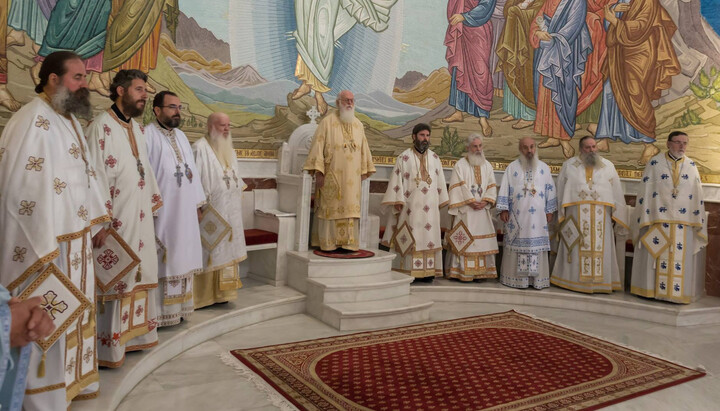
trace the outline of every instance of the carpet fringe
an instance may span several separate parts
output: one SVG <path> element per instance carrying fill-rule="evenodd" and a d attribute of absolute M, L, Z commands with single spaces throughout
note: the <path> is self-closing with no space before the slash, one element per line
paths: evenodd
<path fill-rule="evenodd" d="M 675 360 L 671 360 L 660 355 L 635 347 L 620 342 L 612 341 L 605 337 L 599 336 L 590 332 L 576 330 L 574 327 L 552 320 L 542 317 L 540 317 L 534 314 L 522 311 L 523 310 L 514 309 L 515 312 L 525 315 L 534 319 L 553 324 L 557 326 L 570 329 L 600 340 L 606 341 L 624 348 L 635 351 L 672 363 L 682 366 L 686 368 L 705 373 L 707 376 L 711 376 L 712 374 L 708 372 L 705 366 L 699 364 L 694 367 L 686 365 Z"/>
<path fill-rule="evenodd" d="M 284 411 L 298 411 L 298 409 L 284 397 L 273 388 L 261 377 L 251 370 L 229 352 L 224 352 L 218 355 L 222 362 L 234 369 L 236 373 L 253 384 L 258 390 L 265 394 L 266 398 L 275 406 Z"/>

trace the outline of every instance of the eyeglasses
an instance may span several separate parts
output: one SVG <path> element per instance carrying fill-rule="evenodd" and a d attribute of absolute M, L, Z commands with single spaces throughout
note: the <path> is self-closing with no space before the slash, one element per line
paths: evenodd
<path fill-rule="evenodd" d="M 342 98 L 338 100 L 340 100 L 340 102 L 342 102 L 352 104 L 354 104 L 354 99 Z"/>
<path fill-rule="evenodd" d="M 181 105 L 177 105 L 171 104 L 173 105 L 159 106 L 163 108 L 168 108 L 174 111 L 175 110 L 181 111 L 183 110 L 183 106 Z"/>

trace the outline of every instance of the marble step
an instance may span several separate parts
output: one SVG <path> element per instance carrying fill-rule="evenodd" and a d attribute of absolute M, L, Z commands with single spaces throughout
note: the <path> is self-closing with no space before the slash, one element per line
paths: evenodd
<path fill-rule="evenodd" d="M 307 279 L 307 294 L 310 300 L 322 303 L 335 303 L 382 300 L 409 294 L 412 277 L 392 271 L 366 276 L 325 278 L 313 278 Z"/>
<path fill-rule="evenodd" d="M 401 326 L 429 320 L 430 310 L 433 302 L 411 294 L 379 301 L 373 301 L 324 304 L 321 321 L 343 331 L 352 330 L 363 330 Z"/>

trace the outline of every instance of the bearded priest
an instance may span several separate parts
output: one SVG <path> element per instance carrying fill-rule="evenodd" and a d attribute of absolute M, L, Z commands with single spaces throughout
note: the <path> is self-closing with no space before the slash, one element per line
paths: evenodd
<path fill-rule="evenodd" d="M 586 293 L 608 293 L 622 289 L 616 251 L 614 231 L 626 236 L 629 231 L 624 194 L 617 171 L 610 161 L 598 155 L 595 138 L 586 136 L 579 140 L 579 155 L 564 162 L 557 180 L 559 237 L 558 252 L 550 282 L 554 285 L 575 291 Z"/>
<path fill-rule="evenodd" d="M 464 281 L 489 278 L 497 278 L 495 256 L 498 252 L 497 238 L 490 210 L 496 203 L 497 188 L 492 166 L 485 158 L 483 151 L 483 137 L 476 133 L 470 135 L 467 140 L 468 156 L 456 162 L 450 180 L 448 212 L 454 216 L 452 228 L 445 238 L 450 248 L 447 276 Z"/>
<path fill-rule="evenodd" d="M 212 213 L 230 227 L 228 232 L 212 241 L 203 241 L 203 273 L 196 276 L 193 291 L 194 309 L 237 299 L 237 290 L 242 286 L 237 265 L 247 257 L 242 218 L 242 193 L 246 186 L 240 176 L 230 130 L 230 119 L 225 113 L 217 112 L 208 116 L 207 134 L 193 144 L 196 165 L 201 183 L 208 203 L 203 208 L 203 215 L 208 216 Z M 201 233 L 204 226 L 201 222 Z"/>
<path fill-rule="evenodd" d="M 344 90 L 339 93 L 336 103 L 339 111 L 327 115 L 319 124 L 312 141 L 310 151 L 303 168 L 315 176 L 316 189 L 314 218 L 311 233 L 311 246 L 319 246 L 322 251 L 333 251 L 339 248 L 350 251 L 357 251 L 359 247 L 359 222 L 361 210 L 361 182 L 375 172 L 371 154 L 362 123 L 355 117 L 355 103 L 354 96 L 349 90 Z"/>

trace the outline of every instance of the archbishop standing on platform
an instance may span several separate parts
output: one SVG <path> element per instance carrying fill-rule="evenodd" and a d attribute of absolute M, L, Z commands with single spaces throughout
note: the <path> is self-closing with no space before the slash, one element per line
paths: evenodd
<path fill-rule="evenodd" d="M 466 158 L 458 160 L 453 169 L 450 181 L 448 212 L 454 216 L 452 228 L 445 238 L 450 246 L 448 272 L 446 276 L 464 281 L 497 277 L 495 256 L 498 252 L 497 238 L 490 211 L 496 202 L 497 188 L 492 166 L 485 158 L 483 151 L 483 137 L 479 134 L 471 134 L 468 138 L 467 145 L 468 153 Z"/>
<path fill-rule="evenodd" d="M 668 152 L 655 155 L 645 168 L 642 181 L 644 189 L 638 196 L 634 217 L 638 227 L 633 234 L 635 249 L 632 271 L 631 292 L 640 296 L 687 304 L 699 299 L 704 294 L 705 272 L 697 266 L 696 255 L 708 242 L 703 192 L 699 173 L 695 163 L 684 154 L 690 139 L 684 132 L 675 131 L 669 134 L 667 144 Z"/>
<path fill-rule="evenodd" d="M 193 146 L 197 170 L 208 202 L 203 208 L 204 217 L 201 223 L 201 235 L 203 239 L 203 258 L 204 270 L 202 274 L 196 276 L 193 291 L 193 300 L 195 309 L 218 303 L 231 301 L 237 298 L 237 289 L 242 286 L 237 265 L 247 257 L 242 218 L 242 192 L 246 186 L 240 176 L 230 131 L 230 119 L 226 114 L 218 112 L 208 116 L 208 130 L 206 135 L 195 142 Z M 216 235 L 215 230 L 224 230 Z"/>
<path fill-rule="evenodd" d="M 324 251 L 332 251 L 340 247 L 346 250 L 355 251 L 359 249 L 359 222 L 361 211 L 361 182 L 375 172 L 372 157 L 362 124 L 355 116 L 355 103 L 353 94 L 347 90 L 342 90 L 338 96 L 336 103 L 338 111 L 328 115 L 321 121 L 313 138 L 309 154 L 303 168 L 315 176 L 316 183 L 315 212 L 311 236 L 311 246 L 318 246 Z"/>
<path fill-rule="evenodd" d="M 627 235 L 629 230 L 624 195 L 618 174 L 613 164 L 608 160 L 599 156 L 594 138 L 587 136 L 579 140 L 579 155 L 565 161 L 557 178 L 558 202 L 559 244 L 557 257 L 551 279 L 552 284 L 563 288 L 586 293 L 607 293 L 622 289 L 616 251 L 614 231 Z"/>

